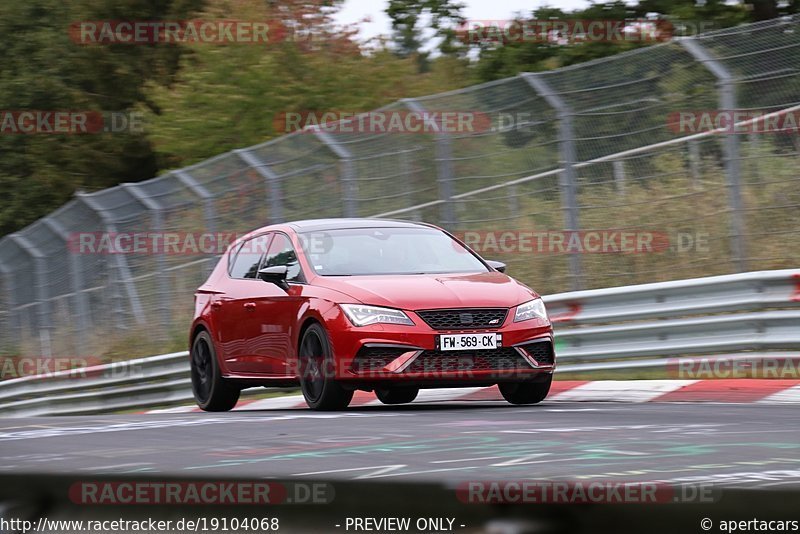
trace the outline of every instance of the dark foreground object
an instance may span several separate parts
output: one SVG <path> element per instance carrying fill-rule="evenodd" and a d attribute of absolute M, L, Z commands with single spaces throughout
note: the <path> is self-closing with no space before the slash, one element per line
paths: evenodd
<path fill-rule="evenodd" d="M 198 506 L 174 505 L 97 505 L 75 504 L 75 484 L 89 480 L 93 483 L 162 483 L 165 477 L 122 477 L 13 475 L 0 477 L 0 509 L 5 520 L 15 519 L 38 523 L 39 519 L 98 521 L 132 520 L 177 521 L 183 518 L 219 522 L 257 518 L 276 519 L 279 532 L 353 532 L 355 527 L 346 528 L 346 520 L 357 518 L 409 518 L 412 526 L 419 519 L 448 518 L 454 520 L 451 532 L 534 533 L 601 533 L 638 532 L 659 533 L 720 531 L 720 521 L 785 520 L 798 519 L 796 505 L 799 493 L 776 490 L 721 489 L 715 492 L 715 502 L 682 504 L 558 504 L 528 504 L 500 505 L 463 503 L 453 487 L 438 483 L 403 483 L 336 481 L 330 484 L 320 481 L 314 482 L 327 485 L 327 504 L 234 505 Z M 703 530 L 700 523 L 706 518 L 713 522 L 711 530 Z M 275 528 L 255 528 L 247 532 L 274 532 Z M 270 480 L 270 484 L 292 486 L 293 482 Z M 414 526 L 394 532 L 420 532 Z M 188 483 L 193 479 L 170 479 L 170 481 Z M 385 532 L 390 530 L 365 530 L 360 531 Z M 4 529 L 16 533 L 22 529 Z M 172 528 L 173 532 L 188 531 Z"/>

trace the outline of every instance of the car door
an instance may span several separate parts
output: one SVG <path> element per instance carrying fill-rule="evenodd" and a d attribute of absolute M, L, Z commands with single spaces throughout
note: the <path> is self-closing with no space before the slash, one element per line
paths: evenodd
<path fill-rule="evenodd" d="M 252 238 L 242 243 L 230 262 L 229 277 L 225 286 L 225 293 L 215 296 L 213 306 L 219 328 L 219 342 L 225 364 L 228 371 L 237 374 L 273 374 L 272 362 L 259 357 L 258 344 L 262 342 L 259 331 L 258 310 L 258 302 L 273 291 L 274 285 L 266 283 L 256 277 L 272 236 L 270 232 Z"/>
<path fill-rule="evenodd" d="M 305 279 L 292 243 L 286 234 L 275 232 L 261 267 L 286 266 L 289 288 L 286 292 L 275 284 L 265 283 L 270 288 L 257 303 L 257 318 L 259 322 L 258 329 L 261 333 L 261 340 L 257 345 L 258 354 L 271 362 L 276 373 L 285 376 L 294 376 L 292 338 L 297 335 L 295 331 L 299 310 L 304 300 L 302 295 Z"/>

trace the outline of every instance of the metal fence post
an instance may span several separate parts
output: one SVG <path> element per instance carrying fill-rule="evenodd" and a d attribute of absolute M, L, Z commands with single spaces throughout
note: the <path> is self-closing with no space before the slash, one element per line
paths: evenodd
<path fill-rule="evenodd" d="M 187 186 L 192 193 L 202 199 L 203 203 L 203 208 L 204 220 L 206 227 L 206 231 L 213 234 L 217 231 L 216 224 L 216 211 L 214 203 L 215 197 L 210 191 L 197 181 L 184 169 L 173 171 L 173 175 L 177 177 L 181 183 Z M 215 266 L 215 262 L 211 261 L 206 266 L 206 273 L 210 274 L 213 270 Z"/>
<path fill-rule="evenodd" d="M 321 131 L 319 127 L 314 127 L 312 130 L 317 139 L 325 145 L 339 158 L 341 163 L 340 180 L 342 185 L 343 209 L 345 217 L 358 217 L 358 186 L 356 179 L 352 153 L 348 149 L 337 142 L 327 133 Z"/>
<path fill-rule="evenodd" d="M 34 265 L 34 275 L 36 282 L 37 316 L 37 321 L 39 329 L 39 337 L 42 356 L 48 358 L 52 357 L 52 344 L 51 335 L 52 323 L 49 308 L 47 304 L 47 290 L 46 267 L 45 263 L 46 259 L 46 255 L 39 250 L 35 245 L 26 238 L 19 234 L 10 234 L 9 238 L 15 242 L 24 251 L 29 255 Z"/>
<path fill-rule="evenodd" d="M 508 207 L 510 214 L 513 219 L 519 218 L 520 214 L 519 192 L 517 185 L 512 185 L 507 188 L 507 195 Z"/>
<path fill-rule="evenodd" d="M 413 168 L 409 159 L 409 150 L 403 150 L 400 155 L 400 161 L 401 173 L 408 179 L 406 194 L 404 195 L 409 206 L 414 206 L 413 189 L 413 185 L 411 182 L 411 178 L 413 175 Z M 421 221 L 421 216 L 419 210 L 413 210 L 410 215 L 411 219 L 418 222 Z"/>
<path fill-rule="evenodd" d="M 701 163 L 700 149 L 697 141 L 688 141 L 689 163 L 692 187 L 696 190 L 701 188 L 701 171 L 700 167 Z"/>
<path fill-rule="evenodd" d="M 270 222 L 273 224 L 285 221 L 283 212 L 282 195 L 280 178 L 275 172 L 271 170 L 268 164 L 259 159 L 256 155 L 246 149 L 236 149 L 233 152 L 248 165 L 258 173 L 265 181 L 270 209 Z"/>
<path fill-rule="evenodd" d="M 747 270 L 745 231 L 741 185 L 740 152 L 738 135 L 732 132 L 725 135 L 725 162 L 731 211 L 731 246 L 733 253 L 735 265 L 739 272 L 743 272 Z M 736 108 L 736 79 L 725 66 L 694 38 L 686 38 L 678 41 L 690 54 L 716 77 L 720 91 L 719 100 L 719 107 L 721 111 L 734 112 Z"/>
<path fill-rule="evenodd" d="M 132 315 L 137 324 L 145 324 L 144 314 L 140 299 L 134 283 L 132 279 L 132 275 L 125 254 L 110 254 L 120 279 L 113 281 L 121 284 L 126 292 Z M 88 208 L 96 213 L 98 217 L 103 223 L 107 232 L 112 235 L 117 233 L 117 229 L 115 223 L 104 210 L 95 200 L 84 193 L 79 192 L 74 196 L 79 200 L 83 202 Z M 120 326 L 124 326 L 124 322 L 121 322 Z"/>
<path fill-rule="evenodd" d="M 4 287 L 7 297 L 7 306 L 8 304 L 6 327 L 3 331 L 5 335 L 21 327 L 21 320 L 18 314 L 17 303 L 15 297 L 15 287 L 14 280 L 11 269 L 0 261 L 0 275 L 2 275 L 4 282 Z M 3 337 L 0 341 L 4 344 L 10 342 L 10 338 Z"/>
<path fill-rule="evenodd" d="M 612 164 L 614 179 L 615 186 L 617 193 L 624 196 L 626 189 L 626 183 L 625 185 L 626 178 L 624 160 L 614 160 Z"/>
<path fill-rule="evenodd" d="M 78 328 L 79 338 L 76 346 L 81 354 L 86 354 L 87 349 L 85 342 L 89 333 L 89 308 L 86 295 L 84 291 L 84 284 L 81 269 L 80 252 L 69 250 L 70 233 L 61 223 L 51 217 L 47 217 L 41 220 L 45 226 L 52 232 L 64 241 L 65 246 L 68 258 L 70 277 L 70 289 L 73 294 L 75 314 L 78 316 L 76 321 Z"/>
<path fill-rule="evenodd" d="M 442 201 L 440 214 L 441 226 L 453 230 L 458 226 L 458 218 L 453 200 L 454 192 L 453 183 L 454 179 L 452 143 L 449 133 L 439 132 L 435 134 L 435 156 L 437 171 L 437 180 L 440 200 Z M 401 101 L 412 111 L 425 116 L 427 109 L 415 99 L 402 99 Z"/>
<path fill-rule="evenodd" d="M 558 94 L 554 93 L 542 77 L 531 73 L 523 73 L 522 77 L 540 97 L 544 99 L 556 111 L 559 122 L 559 146 L 562 171 L 559 176 L 562 203 L 567 231 L 579 231 L 579 207 L 577 199 L 577 176 L 574 166 L 577 161 L 575 142 L 572 119 L 572 111 L 566 103 Z M 569 267 L 573 290 L 580 290 L 584 287 L 581 257 L 577 253 L 569 254 Z"/>
<path fill-rule="evenodd" d="M 165 329 L 169 326 L 172 320 L 171 309 L 171 296 L 169 276 L 166 266 L 166 261 L 165 257 L 166 251 L 162 249 L 156 253 L 156 275 L 158 280 L 159 294 L 159 306 L 162 325 Z M 120 186 L 124 188 L 152 214 L 152 232 L 158 234 L 163 233 L 164 227 L 163 208 L 158 202 L 141 191 L 136 184 L 127 183 Z M 163 329 L 162 334 L 167 333 Z"/>
<path fill-rule="evenodd" d="M 206 230 L 210 233 L 216 232 L 216 212 L 214 204 L 214 195 L 192 177 L 186 170 L 180 169 L 172 173 L 195 195 L 202 199 L 203 203 L 203 211 Z"/>

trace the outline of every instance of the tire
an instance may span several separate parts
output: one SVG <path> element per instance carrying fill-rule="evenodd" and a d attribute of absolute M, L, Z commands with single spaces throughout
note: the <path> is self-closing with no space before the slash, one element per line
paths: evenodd
<path fill-rule="evenodd" d="M 390 405 L 406 404 L 412 402 L 417 396 L 419 392 L 419 388 L 389 388 L 387 389 L 376 389 L 375 393 L 377 397 L 383 404 Z"/>
<path fill-rule="evenodd" d="M 213 343 L 208 332 L 203 331 L 197 335 L 192 345 L 190 361 L 192 386 L 195 399 L 198 405 L 202 410 L 210 412 L 222 412 L 231 410 L 237 404 L 241 390 L 222 377 Z"/>
<path fill-rule="evenodd" d="M 498 384 L 499 390 L 506 401 L 515 405 L 526 405 L 539 403 L 545 399 L 549 392 L 552 381 L 552 374 L 542 375 L 531 381 L 502 383 Z"/>
<path fill-rule="evenodd" d="M 314 323 L 305 330 L 301 339 L 298 351 L 301 389 L 307 404 L 312 410 L 323 411 L 329 411 L 344 410 L 352 400 L 355 391 L 344 389 L 335 379 L 332 375 L 334 369 L 332 352 L 327 334 L 320 324 Z"/>

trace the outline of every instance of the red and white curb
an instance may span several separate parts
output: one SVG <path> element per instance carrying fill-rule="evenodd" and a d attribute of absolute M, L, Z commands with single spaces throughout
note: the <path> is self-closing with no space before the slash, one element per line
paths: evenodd
<path fill-rule="evenodd" d="M 596 381 L 554 381 L 546 402 L 618 402 L 633 403 L 656 402 L 706 402 L 739 403 L 790 404 L 800 403 L 800 380 L 724 379 L 720 380 L 646 380 Z M 489 401 L 503 401 L 497 386 L 485 388 L 430 389 L 421 391 L 414 404 L 446 402 L 451 403 Z M 238 411 L 302 409 L 308 408 L 301 395 L 286 396 L 256 400 L 241 400 L 234 410 Z M 382 405 L 372 393 L 357 391 L 350 406 Z M 183 413 L 201 411 L 194 405 L 148 411 L 144 413 Z"/>

